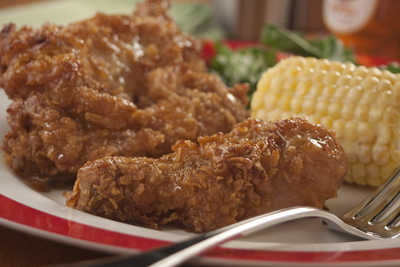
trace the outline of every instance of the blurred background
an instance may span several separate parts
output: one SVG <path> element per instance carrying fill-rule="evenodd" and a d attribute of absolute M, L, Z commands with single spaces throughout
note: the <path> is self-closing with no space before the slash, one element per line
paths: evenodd
<path fill-rule="evenodd" d="M 247 41 L 260 41 L 260 34 L 265 24 L 274 24 L 307 37 L 323 36 L 332 33 L 348 48 L 357 54 L 357 58 L 361 64 L 367 65 L 385 63 L 391 60 L 400 61 L 400 25 L 397 18 L 400 13 L 400 0 L 395 0 L 171 0 L 172 6 L 169 13 L 182 29 L 198 37 L 205 37 L 215 41 L 223 39 Z M 141 0 L 39 0 L 0 0 L 0 24 L 4 25 L 9 22 L 14 22 L 17 26 L 28 25 L 39 27 L 47 20 L 61 25 L 91 17 L 97 11 L 108 13 L 128 13 L 132 11 L 135 3 Z M 371 61 L 370 56 L 376 57 Z"/>
<path fill-rule="evenodd" d="M 292 30 L 297 30 L 309 32 L 317 32 L 325 29 L 321 14 L 322 0 L 203 0 L 172 0 L 173 5 L 192 5 L 194 8 L 178 9 L 182 14 L 176 14 L 179 12 L 171 11 L 181 19 L 186 14 L 191 15 L 186 18 L 193 18 L 187 23 L 192 24 L 195 17 L 197 24 L 206 23 L 211 26 L 210 19 L 212 15 L 213 26 L 220 29 L 219 34 L 227 38 L 251 40 L 258 40 L 260 31 L 265 22 L 272 22 L 277 23 Z M 44 21 L 51 19 L 57 23 L 64 23 L 71 20 L 80 19 L 84 16 L 89 13 L 89 5 L 91 4 L 100 10 L 108 12 L 133 10 L 134 3 L 138 0 L 118 0 L 114 1 L 82 0 L 77 1 L 71 0 L 0 0 L 0 23 L 5 24 L 8 20 L 18 23 L 28 23 L 30 18 L 32 22 L 37 20 L 39 25 Z M 70 9 L 66 8 L 62 17 L 58 16 L 53 18 L 55 2 L 67 2 L 63 6 L 70 5 L 74 2 L 78 3 L 81 10 L 75 10 L 69 14 Z M 31 11 L 24 11 L 28 16 L 17 15 L 16 13 L 21 6 L 28 4 L 31 6 Z M 36 7 L 42 7 L 42 9 L 37 10 Z"/>
<path fill-rule="evenodd" d="M 212 0 L 212 4 L 217 15 L 218 22 L 222 25 L 227 34 L 231 38 L 238 39 L 257 40 L 261 29 L 265 23 L 276 23 L 287 28 L 287 29 L 313 33 L 325 30 L 321 15 L 322 5 L 322 0 L 316 0 L 249 0 Z"/>

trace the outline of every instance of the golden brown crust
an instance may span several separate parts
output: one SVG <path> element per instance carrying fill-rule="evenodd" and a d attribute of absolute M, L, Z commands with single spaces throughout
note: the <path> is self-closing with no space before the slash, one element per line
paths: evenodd
<path fill-rule="evenodd" d="M 142 158 L 109 157 L 90 162 L 80 169 L 73 191 L 69 196 L 67 205 L 83 211 L 108 218 L 122 221 L 147 224 L 155 227 L 159 224 L 174 223 L 181 224 L 187 230 L 199 232 L 211 230 L 270 211 L 290 206 L 307 205 L 322 208 L 325 201 L 335 196 L 347 171 L 347 159 L 333 132 L 321 126 L 311 124 L 301 119 L 294 119 L 273 123 L 252 119 L 248 119 L 236 125 L 230 133 L 199 137 L 199 146 L 190 141 L 178 141 L 173 147 L 174 152 L 158 159 Z"/>
<path fill-rule="evenodd" d="M 0 34 L 0 85 L 13 101 L 7 112 L 11 130 L 3 139 L 2 148 L 4 152 L 14 158 L 14 165 L 28 175 L 64 177 L 61 173 L 69 173 L 71 178 L 76 177 L 76 172 L 85 162 L 105 156 L 158 156 L 171 152 L 171 147 L 179 137 L 195 141 L 198 135 L 230 131 L 234 124 L 248 117 L 247 104 L 247 85 L 239 85 L 234 88 L 228 88 L 216 77 L 205 72 L 205 64 L 199 55 L 203 44 L 189 35 L 181 32 L 174 22 L 166 15 L 168 1 L 147 1 L 138 7 L 134 15 L 114 15 L 96 14 L 93 18 L 61 27 L 48 23 L 38 30 L 25 27 L 18 29 L 12 24 L 5 27 Z"/>

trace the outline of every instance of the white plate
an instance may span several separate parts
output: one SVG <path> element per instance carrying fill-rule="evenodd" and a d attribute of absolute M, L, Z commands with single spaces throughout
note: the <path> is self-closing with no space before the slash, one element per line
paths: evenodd
<path fill-rule="evenodd" d="M 101 218 L 72 209 L 64 206 L 65 200 L 62 194 L 65 190 L 71 190 L 72 185 L 62 187 L 54 186 L 46 193 L 38 192 L 30 188 L 23 179 L 19 178 L 6 163 L 3 154 L 0 154 L 0 224 L 20 231 L 65 243 L 110 253 L 134 253 L 170 243 L 183 240 L 194 235 L 173 227 L 168 227 L 160 231 L 130 225 Z M 255 266 L 282 265 L 330 265 L 351 266 L 371 264 L 387 265 L 400 264 L 400 240 L 372 241 L 361 241 L 345 235 L 328 230 L 322 223 L 320 219 L 304 219 L 291 222 L 268 229 L 248 238 L 229 242 L 225 244 L 220 248 L 210 252 L 197 261 L 204 263 Z M 335 215 L 341 215 L 364 198 L 372 190 L 368 188 L 346 185 L 341 188 L 338 198 L 327 202 L 327 206 Z M 10 102 L 2 89 L 0 93 L 0 134 L 3 136 L 9 128 L 6 121 L 6 108 Z"/>
<path fill-rule="evenodd" d="M 173 227 L 165 228 L 161 231 L 154 230 L 121 223 L 97 217 L 66 207 L 62 193 L 66 190 L 71 190 L 71 185 L 62 188 L 54 186 L 48 193 L 35 192 L 5 164 L 4 155 L 0 152 L 0 224 L 20 231 L 61 242 L 110 253 L 132 253 L 183 240 L 194 235 Z M 362 241 L 328 230 L 319 219 L 304 219 L 271 228 L 248 238 L 229 242 L 199 258 L 197 262 L 216 265 L 259 266 L 311 266 L 396 266 L 400 265 L 400 240 L 372 241 Z M 92 16 L 96 9 L 112 13 L 131 9 L 133 0 L 115 1 L 108 1 L 73 0 L 47 2 L 0 10 L 0 25 L 12 21 L 19 26 L 29 24 L 37 27 L 47 20 L 62 24 Z M 355 205 L 371 192 L 370 188 L 344 185 L 340 190 L 338 199 L 328 201 L 327 205 L 334 214 L 341 215 Z M 2 89 L 0 95 L 0 135 L 3 136 L 9 128 L 6 121 L 6 109 L 10 102 Z"/>

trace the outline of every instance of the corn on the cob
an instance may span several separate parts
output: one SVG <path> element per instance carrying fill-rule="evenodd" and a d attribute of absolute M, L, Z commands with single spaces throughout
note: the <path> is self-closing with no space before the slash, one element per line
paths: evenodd
<path fill-rule="evenodd" d="M 380 70 L 376 68 L 370 68 L 321 59 L 297 57 L 291 57 L 282 61 L 265 72 L 259 81 L 251 102 L 252 117 L 268 120 L 279 120 L 296 116 L 303 117 L 313 123 L 321 124 L 337 132 L 339 141 L 343 147 L 349 159 L 349 172 L 344 181 L 361 185 L 379 186 L 400 163 L 399 139 L 400 133 L 400 75 Z"/>

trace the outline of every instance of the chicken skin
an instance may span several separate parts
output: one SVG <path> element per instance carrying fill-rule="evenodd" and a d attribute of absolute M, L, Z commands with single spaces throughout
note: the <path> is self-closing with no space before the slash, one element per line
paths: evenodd
<path fill-rule="evenodd" d="M 164 224 L 178 224 L 188 231 L 201 232 L 213 230 L 264 213 L 291 206 L 306 205 L 322 208 L 327 199 L 335 197 L 347 171 L 347 158 L 334 133 L 322 126 L 311 124 L 300 118 L 296 118 L 273 123 L 254 119 L 248 119 L 236 125 L 232 131 L 226 134 L 220 133 L 209 136 L 202 136 L 198 138 L 199 145 L 191 141 L 178 140 L 172 148 L 174 152 L 157 159 L 142 157 L 108 157 L 90 162 L 80 169 L 73 191 L 68 194 L 67 205 L 76 209 L 96 215 L 119 221 L 149 225 L 154 228 Z"/>
<path fill-rule="evenodd" d="M 181 31 L 166 13 L 169 5 L 167 0 L 149 0 L 138 5 L 133 15 L 107 15 L 99 13 L 90 19 L 65 26 L 58 26 L 48 23 L 39 29 L 24 27 L 18 29 L 11 23 L 0 32 L 0 86 L 13 101 L 7 110 L 7 120 L 11 129 L 5 136 L 1 146 L 10 165 L 17 171 L 28 176 L 49 177 L 53 179 L 75 179 L 78 169 L 88 162 L 105 156 L 156 157 L 172 152 L 171 146 L 179 139 L 196 141 L 198 135 L 230 131 L 236 123 L 245 120 L 250 114 L 246 109 L 248 85 L 238 85 L 233 88 L 226 87 L 219 78 L 206 72 L 204 61 L 200 57 L 202 42 Z"/>

